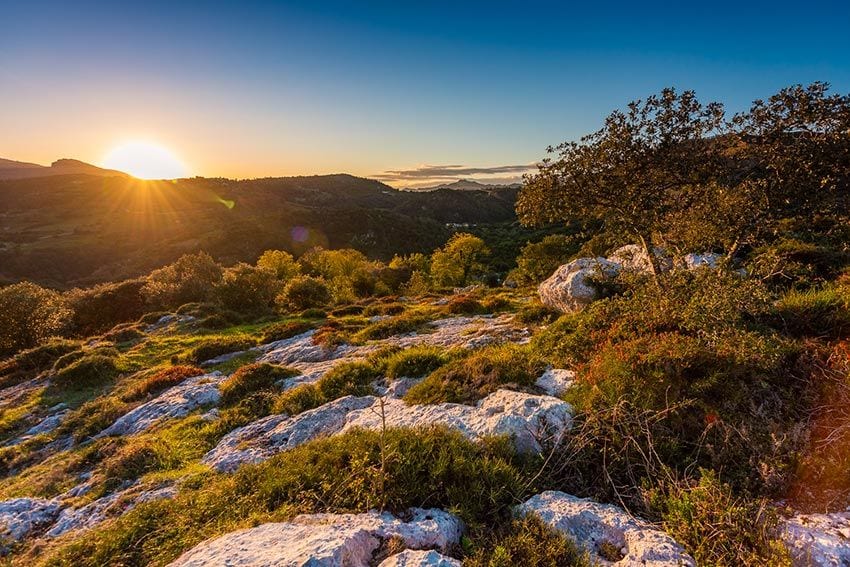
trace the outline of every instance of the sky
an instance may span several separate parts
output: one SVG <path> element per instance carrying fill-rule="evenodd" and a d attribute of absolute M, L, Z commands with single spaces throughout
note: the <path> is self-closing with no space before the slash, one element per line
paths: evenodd
<path fill-rule="evenodd" d="M 240 178 L 343 172 L 376 178 L 395 186 L 420 186 L 463 178 L 489 182 L 514 181 L 547 154 L 545 148 L 599 129 L 607 113 L 668 86 L 696 90 L 701 99 L 722 101 L 734 113 L 790 84 L 828 81 L 836 92 L 850 92 L 850 1 L 703 2 L 537 2 L 349 1 L 261 2 L 171 1 L 121 2 L 0 0 L 0 157 L 46 164 L 64 156 L 99 164 L 119 145 L 141 139 L 166 147 L 186 165 L 186 174 Z"/>

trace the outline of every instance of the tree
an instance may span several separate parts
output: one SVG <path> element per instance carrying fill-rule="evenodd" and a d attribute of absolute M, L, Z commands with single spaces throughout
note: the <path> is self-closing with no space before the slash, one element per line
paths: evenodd
<path fill-rule="evenodd" d="M 455 233 L 443 247 L 432 254 L 431 275 L 438 285 L 445 286 L 460 286 L 467 285 L 472 279 L 480 277 L 485 273 L 486 265 L 482 262 L 490 255 L 490 251 L 482 239 L 467 233 Z"/>
<path fill-rule="evenodd" d="M 16 284 L 0 288 L 0 355 L 9 355 L 26 348 L 34 347 L 49 337 L 62 334 L 70 325 L 73 313 L 59 293 L 28 282 Z"/>
<path fill-rule="evenodd" d="M 626 111 L 615 111 L 606 118 L 603 128 L 579 141 L 566 142 L 548 151 L 560 155 L 557 160 L 544 159 L 537 173 L 526 177 L 517 204 L 518 215 L 524 224 L 539 224 L 579 219 L 601 221 L 606 230 L 637 239 L 649 256 L 654 233 L 662 229 L 670 212 L 687 207 L 690 188 L 704 184 L 716 175 L 722 158 L 718 144 L 705 143 L 707 138 L 719 133 L 724 123 L 723 105 L 715 102 L 703 105 L 690 90 L 678 95 L 674 89 L 665 89 L 658 95 L 630 103 Z M 653 261 L 653 271 L 657 271 L 657 264 Z"/>
<path fill-rule="evenodd" d="M 288 309 L 301 310 L 309 308 L 325 307 L 331 301 L 331 295 L 323 279 L 310 276 L 305 276 L 301 275 L 294 278 L 288 283 L 280 295 L 275 299 L 278 306 L 284 309 Z"/>
<path fill-rule="evenodd" d="M 205 301 L 211 297 L 215 285 L 222 279 L 222 269 L 208 253 L 202 252 L 195 254 L 186 254 L 173 263 L 152 272 L 142 290 L 142 294 L 150 304 L 161 308 L 172 309 L 189 302 Z"/>
<path fill-rule="evenodd" d="M 284 282 L 289 280 L 299 274 L 301 270 L 300 266 L 294 259 L 292 255 L 287 252 L 279 250 L 267 250 L 261 255 L 256 264 L 258 268 L 269 270 L 274 273 L 276 278 Z"/>
<path fill-rule="evenodd" d="M 556 234 L 544 237 L 541 241 L 527 244 L 522 250 L 520 255 L 517 259 L 517 268 L 510 274 L 520 283 L 538 283 L 551 275 L 559 266 L 563 264 L 576 252 L 578 247 L 573 237 Z"/>
<path fill-rule="evenodd" d="M 672 89 L 628 105 L 628 110 L 611 113 L 600 130 L 575 142 L 566 142 L 548 151 L 559 154 L 556 160 L 545 159 L 536 174 L 527 176 L 517 203 L 518 216 L 526 224 L 592 219 L 602 222 L 605 230 L 618 237 L 631 237 L 640 242 L 657 272 L 656 255 L 648 253 L 653 243 L 677 253 L 723 247 L 731 257 L 743 244 L 753 244 L 777 234 L 782 219 L 795 218 L 811 224 L 825 214 L 844 222 L 850 199 L 850 96 L 828 95 L 826 83 L 788 87 L 765 101 L 756 100 L 749 110 L 726 121 L 721 103 L 700 104 L 692 90 L 678 94 Z"/>
<path fill-rule="evenodd" d="M 280 293 L 284 285 L 272 270 L 253 266 L 245 263 L 238 263 L 224 271 L 220 282 L 216 285 L 214 294 L 218 302 L 224 307 L 240 313 L 259 314 L 269 311 L 274 304 L 276 296 Z"/>

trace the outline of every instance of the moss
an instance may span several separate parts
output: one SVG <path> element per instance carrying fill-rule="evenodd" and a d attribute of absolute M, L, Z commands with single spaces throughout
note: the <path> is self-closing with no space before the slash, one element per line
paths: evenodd
<path fill-rule="evenodd" d="M 257 363 L 244 366 L 237 370 L 220 385 L 221 403 L 225 406 L 232 405 L 245 397 L 260 391 L 273 389 L 279 381 L 301 374 L 296 370 L 266 363 Z"/>
<path fill-rule="evenodd" d="M 114 380 L 119 373 L 115 358 L 101 354 L 88 354 L 71 363 L 67 366 L 56 372 L 52 380 L 56 386 L 64 388 L 74 388 L 104 385 Z"/>
<path fill-rule="evenodd" d="M 541 359 L 535 356 L 529 348 L 510 344 L 485 348 L 465 358 L 454 361 L 434 371 L 420 383 L 412 387 L 404 397 L 405 401 L 412 404 L 431 404 L 447 402 L 470 404 L 501 388 L 530 388 L 545 368 Z"/>

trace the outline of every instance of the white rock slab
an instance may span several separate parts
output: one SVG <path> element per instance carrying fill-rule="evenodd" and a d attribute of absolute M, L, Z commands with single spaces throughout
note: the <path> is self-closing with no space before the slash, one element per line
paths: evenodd
<path fill-rule="evenodd" d="M 850 511 L 830 514 L 800 514 L 786 520 L 780 526 L 780 537 L 791 553 L 794 567 L 841 567 L 850 565 Z"/>
<path fill-rule="evenodd" d="M 399 537 L 408 548 L 419 549 L 437 548 L 444 549 L 458 542 L 463 528 L 461 522 L 451 514 L 438 510 L 411 509 L 407 520 L 401 520 L 388 513 L 371 512 L 364 514 L 315 514 L 298 516 L 290 522 L 265 524 L 249 529 L 233 532 L 216 539 L 206 541 L 185 553 L 172 563 L 170 567 L 198 567 L 212 565 L 221 565 L 247 567 L 307 566 L 314 567 L 368 567 L 375 553 L 384 541 Z"/>
<path fill-rule="evenodd" d="M 113 424 L 98 435 L 97 437 L 135 434 L 149 429 L 163 421 L 169 419 L 184 417 L 197 408 L 216 404 L 220 401 L 219 384 L 226 378 L 220 372 L 214 372 L 205 375 L 189 378 L 177 385 L 170 388 L 155 398 L 139 406 L 117 419 Z"/>
<path fill-rule="evenodd" d="M 0 536 L 16 541 L 20 541 L 32 532 L 49 526 L 57 517 L 60 513 L 62 506 L 58 501 L 36 498 L 15 498 L 0 502 Z"/>
<path fill-rule="evenodd" d="M 565 392 L 575 381 L 575 372 L 571 370 L 561 369 L 556 369 L 550 367 L 536 380 L 535 385 L 547 394 L 553 396 L 559 396 Z"/>
<path fill-rule="evenodd" d="M 557 491 L 548 491 L 535 496 L 518 507 L 520 514 L 536 514 L 546 523 L 569 537 L 590 553 L 592 560 L 603 566 L 614 565 L 620 567 L 662 567 L 679 566 L 696 567 L 695 562 L 674 539 L 664 532 L 639 519 L 634 518 L 616 506 L 601 504 Z M 619 550 L 622 556 L 620 560 L 610 561 L 599 554 L 602 544 Z"/>
<path fill-rule="evenodd" d="M 380 563 L 377 567 L 461 567 L 461 562 L 455 559 L 440 553 L 434 550 L 406 550 L 401 553 L 389 557 Z"/>

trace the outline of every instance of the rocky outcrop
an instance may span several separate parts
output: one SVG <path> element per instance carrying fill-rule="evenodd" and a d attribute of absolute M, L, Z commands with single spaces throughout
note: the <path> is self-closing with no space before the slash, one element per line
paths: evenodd
<path fill-rule="evenodd" d="M 462 523 L 451 514 L 438 510 L 411 509 L 404 520 L 387 513 L 370 512 L 363 514 L 319 514 L 299 515 L 290 522 L 263 524 L 254 528 L 237 531 L 202 543 L 185 553 L 172 563 L 170 567 L 196 567 L 215 565 L 263 566 L 368 567 L 383 544 L 392 539 L 411 549 L 445 549 L 458 543 L 462 532 Z M 400 565 L 419 565 L 423 563 L 396 563 Z"/>
<path fill-rule="evenodd" d="M 640 246 L 636 244 L 629 244 L 617 249 L 608 256 L 609 261 L 617 263 L 626 271 L 646 273 L 652 273 L 653 268 L 649 254 Z M 673 263 L 672 258 L 661 249 L 656 247 L 652 249 L 655 257 L 656 268 L 663 272 L 670 271 L 673 267 Z"/>
<path fill-rule="evenodd" d="M 559 396 L 565 392 L 575 381 L 575 372 L 570 370 L 562 369 L 556 369 L 550 367 L 536 380 L 535 385 L 548 395 L 555 396 Z"/>
<path fill-rule="evenodd" d="M 682 566 L 695 567 L 695 562 L 671 536 L 647 523 L 631 516 L 616 506 L 601 504 L 557 491 L 548 491 L 535 496 L 518 507 L 520 514 L 535 514 L 547 524 L 568 536 L 589 553 L 593 561 L 600 565 L 615 565 L 619 567 L 659 567 Z"/>
<path fill-rule="evenodd" d="M 432 550 L 406 550 L 401 553 L 389 557 L 380 563 L 377 567 L 461 567 L 461 562 L 455 559 Z"/>
<path fill-rule="evenodd" d="M 220 398 L 218 386 L 225 378 L 220 372 L 214 372 L 210 374 L 189 378 L 167 390 L 152 400 L 137 407 L 118 419 L 109 427 L 100 433 L 97 437 L 134 434 L 148 429 L 167 419 L 184 417 L 194 410 L 200 407 L 217 404 Z"/>
<path fill-rule="evenodd" d="M 599 257 L 597 258 L 581 258 L 560 266 L 551 276 L 539 285 L 538 292 L 541 302 L 547 306 L 565 313 L 579 310 L 597 299 L 600 295 L 592 280 L 614 278 L 622 269 L 620 264 Z"/>
<path fill-rule="evenodd" d="M 376 398 L 369 396 L 361 397 L 347 396 L 292 417 L 284 415 L 274 415 L 266 417 L 231 432 L 222 439 L 219 444 L 205 455 L 202 462 L 221 472 L 232 472 L 242 464 L 261 462 L 280 452 L 290 449 L 317 437 L 337 433 L 345 424 L 348 414 L 355 410 L 368 407 L 375 403 Z"/>
<path fill-rule="evenodd" d="M 830 514 L 802 514 L 789 518 L 782 523 L 779 530 L 780 536 L 790 552 L 795 567 L 841 567 L 850 565 L 850 511 Z"/>
<path fill-rule="evenodd" d="M 692 270 L 702 267 L 713 269 L 717 268 L 723 257 L 722 255 L 714 253 L 705 253 L 701 254 L 693 253 L 685 255 L 683 259 L 686 269 Z"/>
<path fill-rule="evenodd" d="M 471 439 L 494 435 L 510 435 L 521 452 L 531 452 L 539 450 L 543 441 L 557 441 L 571 425 L 572 409 L 569 404 L 551 396 L 540 396 L 506 390 L 500 390 L 482 399 L 475 407 L 460 404 L 408 405 L 400 399 L 385 399 L 382 411 L 379 398 L 372 396 L 357 397 L 347 396 L 295 416 L 275 415 L 266 417 L 229 433 L 218 445 L 204 456 L 203 462 L 220 472 L 231 472 L 244 463 L 256 463 L 318 437 L 331 435 L 359 428 L 378 430 L 382 428 L 382 413 L 388 427 L 424 427 L 442 425 L 456 429 Z"/>
<path fill-rule="evenodd" d="M 46 528 L 55 520 L 60 513 L 62 506 L 58 501 L 36 498 L 16 498 L 0 502 L 0 534 L 4 538 L 17 542 L 31 534 L 31 532 Z"/>
<path fill-rule="evenodd" d="M 379 404 L 350 413 L 342 432 L 355 428 L 380 429 L 384 419 L 388 427 L 399 427 L 412 428 L 442 425 L 455 429 L 471 439 L 495 435 L 507 435 L 513 438 L 519 452 L 531 452 L 540 451 L 542 441 L 557 441 L 571 425 L 572 409 L 569 404 L 551 396 L 539 396 L 506 390 L 499 390 L 481 400 L 474 406 L 449 403 L 429 405 L 407 405 L 403 400 L 387 399 L 382 410 Z"/>

